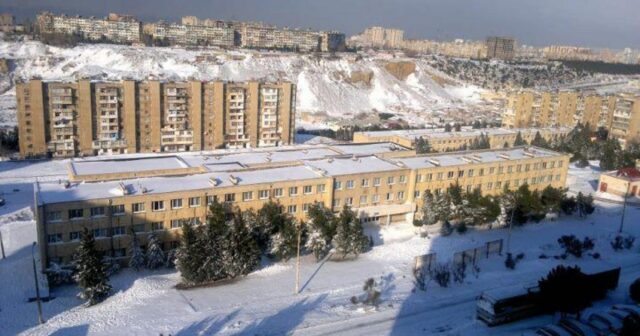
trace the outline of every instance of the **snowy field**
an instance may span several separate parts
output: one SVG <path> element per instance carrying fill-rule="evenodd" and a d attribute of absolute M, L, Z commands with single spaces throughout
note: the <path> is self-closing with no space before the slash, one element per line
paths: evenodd
<path fill-rule="evenodd" d="M 207 335 L 220 334 L 279 335 L 284 334 L 309 335 L 385 335 L 439 334 L 444 335 L 516 335 L 553 321 L 553 317 L 545 316 L 490 329 L 475 319 L 475 297 L 483 290 L 535 282 L 561 261 L 553 259 L 538 259 L 539 254 L 556 255 L 561 253 L 555 239 L 569 232 L 580 237 L 589 236 L 596 239 L 596 251 L 603 255 L 601 260 L 568 258 L 564 264 L 599 264 L 623 267 L 621 286 L 602 303 L 625 302 L 628 284 L 640 275 L 639 247 L 627 252 L 614 252 L 609 244 L 619 225 L 621 205 L 597 202 L 597 212 L 587 219 L 563 217 L 556 221 L 528 225 L 514 230 L 511 247 L 514 253 L 525 253 L 525 257 L 512 272 L 505 269 L 502 257 L 497 256 L 479 262 L 480 272 L 477 277 L 469 273 L 463 284 L 454 284 L 444 290 L 431 282 L 426 292 L 413 290 L 412 264 L 415 256 L 435 251 L 439 262 L 449 261 L 455 252 L 506 237 L 506 230 L 471 231 L 464 235 L 419 237 L 409 224 L 386 227 L 368 227 L 367 231 L 375 240 L 375 248 L 354 261 L 316 263 L 310 255 L 301 260 L 301 291 L 294 295 L 295 262 L 265 263 L 261 269 L 234 283 L 222 286 L 181 291 L 174 289 L 180 274 L 170 269 L 136 272 L 127 269 L 111 278 L 115 293 L 104 302 L 86 309 L 76 297 L 77 287 L 67 286 L 51 290 L 52 300 L 43 304 L 45 325 L 37 325 L 36 305 L 26 300 L 34 294 L 30 245 L 35 239 L 35 223 L 29 207 L 32 195 L 31 181 L 36 177 L 56 179 L 63 170 L 65 161 L 45 161 L 28 163 L 0 162 L 0 189 L 8 203 L 0 209 L 0 227 L 8 257 L 0 262 L 0 335 Z M 376 278 L 382 291 L 382 303 L 376 310 L 350 304 L 349 297 L 361 294 L 363 282 L 370 277 Z M 598 173 L 591 168 L 581 169 L 571 167 L 569 185 L 584 190 Z M 640 209 L 633 206 L 627 208 L 626 232 L 640 236 Z"/>
<path fill-rule="evenodd" d="M 15 123 L 15 92 L 11 80 L 26 79 L 38 76 L 45 80 L 70 80 L 80 77 L 98 80 L 116 80 L 127 78 L 142 80 L 152 78 L 171 80 L 184 80 L 189 79 L 238 81 L 255 80 L 286 80 L 297 84 L 297 112 L 322 112 L 331 117 L 349 119 L 360 113 L 385 112 L 398 112 L 408 121 L 421 122 L 434 111 L 442 111 L 452 108 L 463 108 L 479 102 L 479 97 L 483 90 L 475 86 L 458 84 L 446 87 L 437 84 L 430 76 L 435 70 L 422 59 L 389 59 L 383 55 L 370 55 L 340 54 L 336 57 L 320 57 L 290 53 L 247 51 L 249 50 L 225 51 L 217 49 L 147 48 L 102 44 L 81 45 L 73 48 L 61 48 L 45 45 L 37 41 L 19 42 L 0 41 L 0 58 L 8 59 L 11 65 L 9 75 L 0 75 L 0 124 Z M 403 79 L 396 78 L 385 69 L 385 64 L 399 61 L 415 62 L 415 71 Z M 363 74 L 372 75 L 368 82 L 357 80 Z"/>

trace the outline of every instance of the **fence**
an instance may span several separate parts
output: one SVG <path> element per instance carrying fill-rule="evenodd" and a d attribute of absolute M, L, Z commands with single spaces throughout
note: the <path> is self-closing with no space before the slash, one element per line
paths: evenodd
<path fill-rule="evenodd" d="M 481 259 L 488 259 L 492 255 L 496 254 L 501 255 L 503 247 L 503 238 L 498 240 L 492 241 L 486 243 L 482 246 L 461 251 L 454 254 L 453 259 L 453 265 L 476 265 L 477 261 Z"/>
<path fill-rule="evenodd" d="M 436 253 L 431 253 L 427 254 L 418 256 L 415 257 L 415 261 L 414 270 L 421 269 L 431 270 L 432 265 L 434 265 L 436 261 Z"/>

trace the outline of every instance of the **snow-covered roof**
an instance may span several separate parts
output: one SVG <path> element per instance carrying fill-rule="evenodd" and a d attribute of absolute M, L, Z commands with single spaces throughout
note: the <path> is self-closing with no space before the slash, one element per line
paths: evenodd
<path fill-rule="evenodd" d="M 458 132 L 454 131 L 450 132 L 446 132 L 441 129 L 425 129 L 403 130 L 381 131 L 376 131 L 362 132 L 369 137 L 381 137 L 396 136 L 414 139 L 419 137 L 430 138 L 442 138 L 465 137 L 477 137 L 482 133 L 488 135 L 507 135 L 511 134 L 516 135 L 519 131 L 523 134 L 533 133 L 541 131 L 569 132 L 571 128 L 563 127 L 558 127 L 554 128 L 520 128 L 516 129 L 498 128 L 490 128 L 478 129 L 464 128 Z"/>
<path fill-rule="evenodd" d="M 560 153 L 536 147 L 518 147 L 508 149 L 492 150 L 435 154 L 430 154 L 413 157 L 391 159 L 392 161 L 399 162 L 412 169 L 416 169 L 429 168 L 439 166 L 450 166 L 477 163 L 485 163 L 524 159 L 534 157 L 549 157 L 563 155 Z"/>
<path fill-rule="evenodd" d="M 41 182 L 37 184 L 39 203 L 56 203 L 110 198 L 116 196 L 128 196 L 148 194 L 156 194 L 194 190 L 200 190 L 229 187 L 235 185 L 254 185 L 266 183 L 321 178 L 322 174 L 304 165 L 290 167 L 270 168 L 254 170 L 247 170 L 232 172 L 219 172 L 170 177 L 156 177 L 104 182 L 89 182 L 71 183 L 67 188 L 63 183 L 49 182 Z"/>
<path fill-rule="evenodd" d="M 112 159 L 108 160 L 102 159 L 97 160 L 91 159 L 75 159 L 70 162 L 71 170 L 77 175 L 115 174 L 120 173 L 129 173 L 146 171 L 190 168 L 189 164 L 177 156 L 163 156 L 161 157 L 146 157 L 134 158 Z"/>
<path fill-rule="evenodd" d="M 384 153 L 394 151 L 402 151 L 407 149 L 401 146 L 392 143 L 384 142 L 379 143 L 365 143 L 355 144 L 333 145 L 332 148 L 345 154 L 354 155 L 370 155 Z"/>
<path fill-rule="evenodd" d="M 306 165 L 315 168 L 329 176 L 333 176 L 357 174 L 375 172 L 399 170 L 407 169 L 401 166 L 379 158 L 375 156 L 365 156 L 363 157 L 353 156 L 351 157 L 340 157 L 311 161 L 307 161 Z"/>

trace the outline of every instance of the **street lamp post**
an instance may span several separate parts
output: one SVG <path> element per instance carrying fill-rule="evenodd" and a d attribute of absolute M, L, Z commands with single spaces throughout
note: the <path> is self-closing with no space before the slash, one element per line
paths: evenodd
<path fill-rule="evenodd" d="M 630 187 L 631 185 L 631 181 L 628 182 L 626 193 L 623 197 L 623 207 L 622 211 L 621 220 L 619 228 L 618 233 L 622 233 L 624 223 L 626 208 L 627 203 L 627 199 L 629 192 Z"/>
<path fill-rule="evenodd" d="M 36 263 L 34 250 L 37 244 L 36 242 L 33 242 L 32 247 L 32 256 L 33 268 L 35 285 L 36 293 L 36 300 L 37 304 L 38 312 L 39 323 L 43 325 L 44 321 L 42 313 L 41 300 L 40 295 L 38 278 L 37 276 Z"/>
<path fill-rule="evenodd" d="M 516 198 L 514 193 L 510 198 L 510 202 L 512 206 L 512 209 L 509 222 L 508 233 L 506 245 L 506 251 L 508 255 L 511 251 L 510 250 L 510 246 L 512 227 L 515 213 L 516 209 Z"/>
<path fill-rule="evenodd" d="M 296 296 L 299 292 L 300 276 L 300 260 L 301 238 L 302 224 L 298 222 L 297 228 L 298 226 L 297 239 L 297 248 L 296 269 L 295 291 Z"/>

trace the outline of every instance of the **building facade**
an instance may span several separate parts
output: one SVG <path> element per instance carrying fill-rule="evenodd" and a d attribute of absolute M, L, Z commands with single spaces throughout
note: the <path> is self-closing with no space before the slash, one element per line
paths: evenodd
<path fill-rule="evenodd" d="M 534 138 L 538 132 L 548 143 L 564 137 L 570 132 L 571 128 L 561 127 L 555 128 L 535 128 L 513 129 L 498 128 L 476 129 L 465 128 L 460 131 L 445 132 L 441 129 L 429 129 L 382 131 L 358 132 L 354 133 L 353 141 L 356 143 L 365 143 L 390 142 L 408 148 L 415 148 L 416 141 L 421 138 L 427 141 L 431 150 L 435 152 L 447 152 L 460 150 L 470 147 L 475 141 L 479 141 L 481 136 L 486 136 L 492 149 L 504 148 L 513 146 L 518 134 L 529 144 Z"/>
<path fill-rule="evenodd" d="M 23 158 L 48 156 L 59 157 L 87 156 L 104 154 L 211 150 L 216 148 L 259 147 L 278 146 L 294 142 L 295 124 L 295 85 L 287 83 L 248 82 L 244 83 L 191 81 L 185 82 L 163 82 L 155 80 L 144 81 L 96 82 L 85 80 L 69 83 L 32 80 L 16 85 L 20 153 Z"/>
<path fill-rule="evenodd" d="M 494 37 L 488 37 L 486 41 L 487 51 L 487 57 L 490 59 L 513 60 L 515 56 L 516 47 L 516 43 L 514 38 L 506 37 Z"/>
<path fill-rule="evenodd" d="M 114 43 L 131 44 L 140 42 L 142 29 L 141 23 L 131 16 L 111 13 L 107 17 L 102 19 L 91 17 L 57 15 L 47 12 L 39 14 L 36 18 L 36 28 L 38 33 L 43 34 L 53 34 L 76 35 L 86 40 L 95 41 L 107 40 Z"/>
<path fill-rule="evenodd" d="M 307 210 L 314 203 L 321 203 L 338 213 L 345 204 L 355 211 L 362 222 L 386 225 L 402 222 L 411 222 L 422 204 L 425 191 L 437 193 L 456 183 L 467 191 L 479 188 L 485 195 L 499 195 L 505 188 L 514 190 L 525 183 L 537 191 L 549 186 L 565 187 L 569 159 L 567 155 L 537 148 L 519 148 L 424 155 L 397 155 L 406 151 L 388 143 L 339 146 L 309 146 L 302 148 L 251 151 L 194 156 L 153 156 L 144 158 L 102 159 L 72 161 L 70 168 L 71 181 L 62 183 L 39 182 L 35 186 L 35 204 L 39 243 L 44 268 L 48 262 L 68 263 L 79 243 L 80 233 L 85 226 L 93 233 L 99 249 L 104 253 L 119 258 L 126 258 L 132 234 L 139 235 L 139 240 L 144 246 L 148 233 L 155 232 L 166 250 L 177 247 L 182 224 L 197 225 L 206 221 L 207 205 L 214 200 L 245 210 L 257 209 L 270 200 L 280 203 L 287 212 L 297 219 L 305 219 Z M 107 176 L 106 180 L 94 180 L 95 176 Z M 158 165 L 165 167 L 165 171 L 155 171 Z M 199 167 L 203 172 L 192 171 Z"/>
<path fill-rule="evenodd" d="M 598 191 L 602 193 L 607 193 L 623 197 L 640 197 L 640 171 L 636 168 L 625 168 L 615 171 L 606 172 L 601 174 L 598 186 Z"/>
<path fill-rule="evenodd" d="M 233 47 L 235 44 L 235 34 L 233 29 L 225 26 L 203 25 L 180 24 L 174 23 L 158 22 L 156 23 L 145 23 L 143 26 L 143 32 L 155 40 L 161 40 L 173 45 L 203 45 L 225 47 Z"/>
<path fill-rule="evenodd" d="M 550 127 L 554 126 L 573 127 L 578 123 L 587 124 L 594 130 L 601 126 L 608 129 L 612 137 L 618 139 L 623 144 L 630 140 L 640 138 L 640 96 L 626 93 L 615 95 L 603 95 L 591 92 L 565 91 L 535 91 L 529 90 L 512 93 L 509 98 L 507 111 L 503 116 L 503 126 L 509 128 L 536 127 Z"/>

